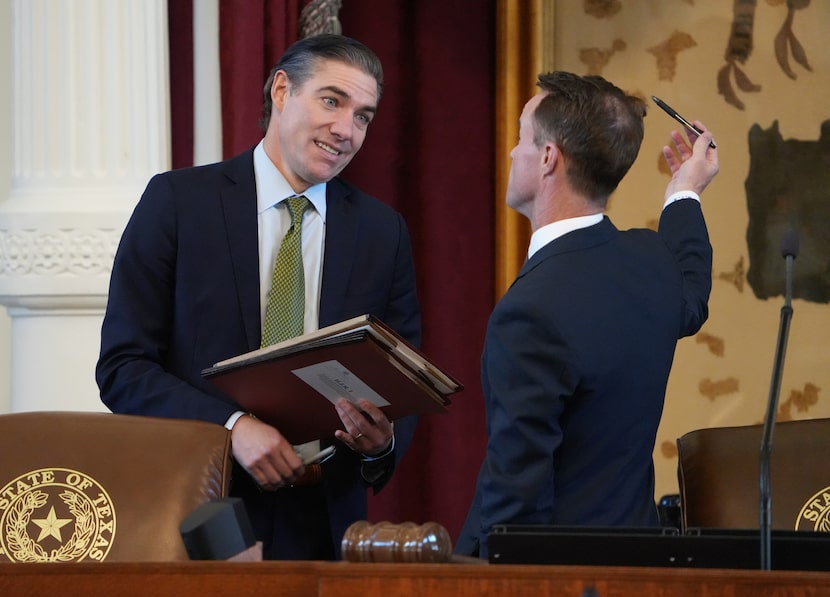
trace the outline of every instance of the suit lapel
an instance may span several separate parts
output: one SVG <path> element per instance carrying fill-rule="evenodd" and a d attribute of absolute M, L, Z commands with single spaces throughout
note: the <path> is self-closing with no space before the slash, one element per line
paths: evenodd
<path fill-rule="evenodd" d="M 340 318 L 341 308 L 354 264 L 354 249 L 356 245 L 359 222 L 359 214 L 349 196 L 349 191 L 335 178 L 328 183 L 326 192 L 327 208 L 325 242 L 319 311 L 319 326 L 324 327 L 338 322 Z"/>
<path fill-rule="evenodd" d="M 225 220 L 228 243 L 242 319 L 249 347 L 254 349 L 259 347 L 261 334 L 260 315 L 258 239 L 256 188 L 253 166 L 253 152 L 249 151 L 229 161 L 225 173 L 231 184 L 219 191 Z"/>

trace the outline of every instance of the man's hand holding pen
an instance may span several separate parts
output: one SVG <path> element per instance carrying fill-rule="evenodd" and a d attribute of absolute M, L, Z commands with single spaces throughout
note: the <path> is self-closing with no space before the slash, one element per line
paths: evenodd
<path fill-rule="evenodd" d="M 719 170 L 719 163 L 717 150 L 715 145 L 712 141 L 712 134 L 699 122 L 700 133 L 687 131 L 687 140 L 677 131 L 670 131 L 673 148 L 668 145 L 663 147 L 663 154 L 673 177 L 666 188 L 665 197 L 667 199 L 676 193 L 691 191 L 700 195 L 712 180 Z"/>

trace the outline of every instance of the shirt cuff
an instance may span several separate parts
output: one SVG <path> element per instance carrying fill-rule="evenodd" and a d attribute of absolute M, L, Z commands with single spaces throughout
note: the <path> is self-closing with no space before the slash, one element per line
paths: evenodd
<path fill-rule="evenodd" d="M 243 411 L 236 411 L 228 418 L 224 425 L 225 429 L 231 430 L 240 417 L 247 415 L 247 413 Z"/>
<path fill-rule="evenodd" d="M 394 468 L 394 455 L 395 441 L 394 434 L 389 448 L 381 454 L 376 456 L 362 456 L 360 469 L 361 475 L 365 482 L 373 486 L 381 482 L 381 479 L 388 478 L 388 476 Z"/>
<path fill-rule="evenodd" d="M 395 437 L 393 433 L 391 444 L 388 449 L 381 454 L 372 456 L 362 455 L 362 462 L 370 462 L 382 459 L 386 457 L 394 451 L 395 445 Z"/>
<path fill-rule="evenodd" d="M 671 204 L 679 200 L 686 199 L 694 199 L 700 203 L 700 196 L 696 193 L 692 191 L 679 191 L 669 196 L 666 200 L 663 207 L 664 209 Z"/>

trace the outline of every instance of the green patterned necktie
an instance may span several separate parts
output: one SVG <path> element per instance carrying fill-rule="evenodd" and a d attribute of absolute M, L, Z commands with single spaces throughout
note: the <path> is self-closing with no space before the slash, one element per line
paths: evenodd
<path fill-rule="evenodd" d="M 302 334 L 304 328 L 305 286 L 301 244 L 303 214 L 310 204 L 305 196 L 296 196 L 286 200 L 291 219 L 291 224 L 281 244 L 275 264 L 263 328 L 261 346 L 267 346 Z"/>

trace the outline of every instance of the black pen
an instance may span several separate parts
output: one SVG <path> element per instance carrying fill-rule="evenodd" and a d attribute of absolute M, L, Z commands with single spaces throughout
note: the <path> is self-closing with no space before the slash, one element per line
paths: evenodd
<path fill-rule="evenodd" d="M 653 101 L 669 115 L 690 130 L 698 135 L 704 132 L 688 121 L 667 104 L 657 97 L 656 96 L 652 96 Z M 713 148 L 717 148 L 714 142 L 710 141 L 709 146 Z"/>

